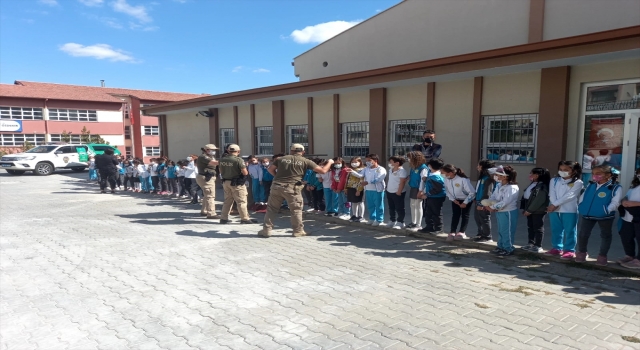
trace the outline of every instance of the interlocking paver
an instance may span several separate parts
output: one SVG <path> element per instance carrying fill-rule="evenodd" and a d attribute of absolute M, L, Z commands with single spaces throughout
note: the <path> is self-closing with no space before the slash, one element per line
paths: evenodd
<path fill-rule="evenodd" d="M 99 195 L 94 184 L 84 181 L 85 174 L 58 174 L 48 177 L 22 176 L 13 178 L 2 172 L 0 178 L 2 225 L 0 235 L 0 350 L 40 348 L 55 349 L 364 349 L 595 348 L 634 348 L 623 336 L 640 336 L 640 280 L 543 261 L 492 258 L 486 252 L 359 228 L 306 220 L 308 237 L 291 239 L 287 216 L 277 220 L 273 239 L 255 239 L 259 225 L 220 225 L 195 217 L 198 209 L 179 200 L 125 193 Z"/>

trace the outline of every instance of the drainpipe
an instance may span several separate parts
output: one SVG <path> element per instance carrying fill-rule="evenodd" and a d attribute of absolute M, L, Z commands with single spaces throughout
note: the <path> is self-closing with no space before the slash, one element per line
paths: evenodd
<path fill-rule="evenodd" d="M 45 99 L 43 114 L 43 118 L 45 126 L 45 143 L 50 142 L 51 142 L 48 126 L 49 117 L 48 106 L 47 104 L 48 100 L 49 99 Z"/>

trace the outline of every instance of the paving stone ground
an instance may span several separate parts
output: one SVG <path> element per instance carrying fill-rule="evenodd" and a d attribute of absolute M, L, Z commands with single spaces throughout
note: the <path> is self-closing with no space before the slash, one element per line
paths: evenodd
<path fill-rule="evenodd" d="M 306 222 L 309 237 L 291 238 L 287 217 L 283 217 L 274 238 L 257 238 L 258 225 L 218 225 L 196 216 L 198 209 L 183 202 L 136 194 L 99 194 L 95 185 L 87 183 L 85 174 L 58 173 L 48 177 L 25 176 L 13 177 L 3 172 L 0 177 L 0 349 L 410 349 L 640 349 L 640 329 L 640 281 L 636 278 L 521 257 L 498 259 L 482 251 L 321 222 Z"/>

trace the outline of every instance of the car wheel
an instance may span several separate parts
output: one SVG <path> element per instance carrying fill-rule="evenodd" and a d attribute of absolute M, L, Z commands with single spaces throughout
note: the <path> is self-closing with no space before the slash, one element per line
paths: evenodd
<path fill-rule="evenodd" d="M 75 172 L 82 172 L 87 168 L 83 167 L 75 167 L 71 169 Z"/>
<path fill-rule="evenodd" d="M 54 168 L 52 164 L 47 162 L 39 162 L 41 163 L 37 163 L 35 169 L 34 173 L 37 175 L 42 176 L 46 176 L 51 174 L 54 172 Z"/>
<path fill-rule="evenodd" d="M 8 173 L 12 175 L 21 175 L 25 173 L 25 171 L 15 170 L 6 170 L 7 172 Z"/>

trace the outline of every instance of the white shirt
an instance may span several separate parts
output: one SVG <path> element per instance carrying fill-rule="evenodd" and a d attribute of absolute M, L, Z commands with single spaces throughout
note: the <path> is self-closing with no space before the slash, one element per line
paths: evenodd
<path fill-rule="evenodd" d="M 593 161 L 596 159 L 588 154 L 584 154 L 583 157 L 583 162 L 582 166 L 583 168 L 583 172 L 588 173 L 590 173 L 592 169 Z"/>
<path fill-rule="evenodd" d="M 363 178 L 367 184 L 365 187 L 365 191 L 385 192 L 385 182 L 384 180 L 387 174 L 386 169 L 380 166 L 375 167 L 377 168 L 372 168 L 368 167 L 364 168 L 360 173 L 352 172 L 353 175 L 360 178 Z"/>
<path fill-rule="evenodd" d="M 601 165 L 608 161 L 610 161 L 611 158 L 610 155 L 600 155 L 595 157 L 595 165 Z"/>
<path fill-rule="evenodd" d="M 469 203 L 475 199 L 476 189 L 472 185 L 470 179 L 461 177 L 457 175 L 452 179 L 445 178 L 445 184 L 446 194 L 450 201 L 463 200 L 465 205 Z"/>
<path fill-rule="evenodd" d="M 141 177 L 146 178 L 150 176 L 146 166 L 142 164 L 141 164 L 139 165 L 138 166 L 138 173 L 139 173 Z"/>
<path fill-rule="evenodd" d="M 516 210 L 518 209 L 517 203 L 519 194 L 519 186 L 511 184 L 508 184 L 501 187 L 491 195 L 490 199 L 498 202 L 490 207 L 493 209 L 497 209 L 498 211 L 505 212 Z"/>
<path fill-rule="evenodd" d="M 499 157 L 499 160 L 505 161 L 512 160 L 513 158 L 513 156 L 509 154 L 505 154 L 507 153 L 503 154 Z"/>
<path fill-rule="evenodd" d="M 334 171 L 330 171 L 324 174 L 319 174 L 320 176 L 319 178 L 322 182 L 324 190 L 325 189 L 331 189 L 332 179 L 332 172 Z"/>
<path fill-rule="evenodd" d="M 186 165 L 184 174 L 185 178 L 196 178 L 197 170 L 194 164 L 194 161 L 191 161 Z"/>
<path fill-rule="evenodd" d="M 640 202 L 640 186 L 636 186 L 636 187 L 629 190 L 626 195 L 627 200 L 636 202 Z M 628 212 L 630 211 L 625 211 L 625 215 L 622 219 L 627 222 L 632 222 L 633 218 L 633 216 Z"/>
<path fill-rule="evenodd" d="M 555 212 L 562 213 L 577 213 L 578 201 L 579 195 L 583 187 L 583 183 L 580 179 L 572 183 L 572 179 L 565 179 L 558 177 L 551 179 L 549 195 L 551 205 L 558 207 Z"/>
<path fill-rule="evenodd" d="M 390 173 L 389 172 L 389 177 L 387 185 L 387 191 L 391 193 L 397 193 L 399 188 L 400 182 L 401 180 L 406 178 L 408 177 L 408 173 L 407 172 L 404 168 L 400 167 L 395 173 L 392 169 Z M 403 187 L 402 192 L 403 192 L 407 191 Z"/>
<path fill-rule="evenodd" d="M 526 189 L 524 193 L 524 197 L 525 199 L 529 199 L 531 194 L 532 190 L 537 186 L 538 182 L 532 182 Z"/>
<path fill-rule="evenodd" d="M 152 176 L 157 176 L 157 169 L 158 165 L 156 164 L 152 164 L 147 166 L 147 170 L 149 171 L 149 175 Z"/>
<path fill-rule="evenodd" d="M 179 167 L 176 173 L 177 173 L 177 177 L 184 177 L 185 175 L 185 169 L 180 167 Z"/>

